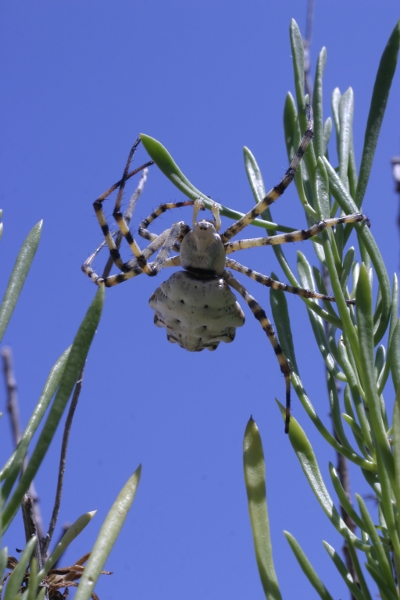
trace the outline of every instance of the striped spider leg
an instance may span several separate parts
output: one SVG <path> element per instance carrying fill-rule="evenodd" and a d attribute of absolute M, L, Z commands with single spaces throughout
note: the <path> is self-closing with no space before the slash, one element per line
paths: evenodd
<path fill-rule="evenodd" d="M 369 227 L 369 220 L 363 213 L 355 213 L 341 217 L 326 219 L 314 224 L 309 229 L 293 231 L 293 232 L 266 237 L 245 239 L 232 242 L 228 242 L 224 244 L 227 255 L 231 253 L 246 249 L 257 247 L 272 245 L 280 245 L 291 242 L 304 241 L 310 239 L 326 229 L 334 227 L 339 224 L 352 223 L 359 223 L 366 222 Z M 243 274 L 268 287 L 308 298 L 320 299 L 326 301 L 335 302 L 335 298 L 299 287 L 292 286 L 276 281 L 269 277 L 261 274 L 241 264 L 234 260 L 226 258 L 226 266 L 235 270 Z M 355 304 L 354 300 L 347 299 L 346 304 Z"/>
<path fill-rule="evenodd" d="M 265 312 L 256 300 L 246 289 L 228 270 L 223 273 L 224 280 L 243 297 L 270 340 L 279 363 L 281 371 L 285 377 L 286 397 L 286 408 L 285 433 L 289 432 L 291 398 L 290 389 L 290 377 L 291 371 L 289 363 L 283 352 L 273 328 Z M 360 213 L 321 221 L 306 230 L 299 230 L 291 233 L 261 238 L 256 238 L 224 243 L 226 254 L 250 248 L 269 245 L 276 245 L 309 239 L 325 229 L 341 223 L 350 223 L 369 222 L 366 216 Z M 335 302 L 334 297 L 303 288 L 291 286 L 275 280 L 270 277 L 257 272 L 245 266 L 230 258 L 226 257 L 226 266 L 245 275 L 263 285 L 278 290 L 298 295 L 307 298 L 319 299 L 324 301 Z M 346 303 L 350 305 L 355 304 L 354 300 L 346 299 Z"/>
<path fill-rule="evenodd" d="M 153 164 L 153 160 L 148 162 L 132 171 L 129 170 L 136 149 L 140 141 L 139 137 L 135 142 L 129 154 L 122 178 L 99 197 L 93 204 L 96 215 L 105 239 L 102 243 L 88 258 L 82 266 L 82 271 L 96 284 L 111 287 L 143 273 L 152 276 L 156 275 L 164 266 L 174 266 L 174 262 L 169 264 L 168 257 L 173 247 L 177 245 L 189 228 L 182 222 L 174 224 L 171 228 L 166 230 L 161 235 L 150 234 L 151 244 L 142 252 L 132 235 L 128 226 L 128 219 L 121 214 L 121 204 L 126 182 L 134 175 Z M 114 218 L 119 228 L 118 233 L 120 237 L 126 239 L 135 257 L 127 262 L 123 262 L 118 249 L 119 244 L 114 241 L 115 233 L 111 233 L 103 211 L 103 202 L 118 188 L 118 193 L 113 213 Z M 104 245 L 108 246 L 112 262 L 121 270 L 119 274 L 106 277 L 99 276 L 91 266 L 92 262 Z M 193 205 L 195 201 L 188 201 L 165 206 L 169 207 Z M 148 264 L 148 259 L 158 250 L 158 254 L 154 262 Z"/>

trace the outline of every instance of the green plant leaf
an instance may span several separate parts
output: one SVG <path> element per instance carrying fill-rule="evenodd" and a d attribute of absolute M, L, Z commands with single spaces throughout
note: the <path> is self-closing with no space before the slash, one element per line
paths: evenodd
<path fill-rule="evenodd" d="M 36 584 L 37 586 L 53 567 L 58 560 L 72 542 L 90 522 L 97 512 L 96 510 L 84 514 L 77 519 L 68 529 L 59 542 L 46 562 L 41 570 L 37 575 L 37 579 Z"/>
<path fill-rule="evenodd" d="M 335 490 L 338 496 L 340 504 L 349 516 L 360 529 L 364 530 L 364 524 L 362 520 L 356 512 L 353 507 L 343 487 L 336 470 L 332 463 L 329 461 L 329 470 L 332 482 Z"/>
<path fill-rule="evenodd" d="M 25 430 L 23 433 L 16 449 L 5 466 L 0 473 L 0 480 L 6 479 L 2 488 L 3 502 L 7 499 L 10 492 L 18 476 L 28 449 L 29 444 L 33 436 L 41 422 L 51 400 L 58 386 L 69 354 L 70 347 L 60 357 L 53 367 L 46 382 L 39 401 L 32 414 Z"/>
<path fill-rule="evenodd" d="M 375 565 L 379 571 L 382 578 L 386 585 L 394 595 L 397 598 L 397 593 L 393 578 L 391 567 L 383 546 L 382 541 L 377 533 L 376 528 L 362 498 L 356 493 L 356 497 L 359 505 L 361 517 L 364 523 L 373 546 L 376 558 Z"/>
<path fill-rule="evenodd" d="M 394 407 L 392 428 L 393 442 L 393 452 L 395 471 L 395 485 L 393 489 L 396 500 L 397 507 L 400 507 L 400 385 L 397 391 Z"/>
<path fill-rule="evenodd" d="M 207 209 L 211 209 L 213 201 L 199 190 L 187 179 L 165 147 L 156 139 L 144 134 L 140 134 L 143 145 L 148 153 L 155 163 L 169 180 L 185 195 L 192 200 L 201 199 Z M 224 206 L 220 204 L 220 215 L 236 220 L 240 219 L 244 214 Z M 267 224 L 259 218 L 251 223 L 263 228 L 267 228 Z"/>
<path fill-rule="evenodd" d="M 288 532 L 284 530 L 284 534 L 289 543 L 292 550 L 302 569 L 306 576 L 317 592 L 320 597 L 324 600 L 334 600 L 322 582 L 313 568 L 307 557 L 295 538 Z"/>
<path fill-rule="evenodd" d="M 11 275 L 8 284 L 3 300 L 0 306 L 0 341 L 2 339 L 16 305 L 19 296 L 37 249 L 41 235 L 43 221 L 40 221 L 29 233 L 22 246 L 17 258 Z"/>
<path fill-rule="evenodd" d="M 400 319 L 396 319 L 397 323 L 394 330 L 393 335 L 389 349 L 388 358 L 388 363 L 389 361 L 391 371 L 394 388 L 395 390 L 399 388 L 400 382 Z"/>
<path fill-rule="evenodd" d="M 262 176 L 258 165 L 254 156 L 248 148 L 244 146 L 243 150 L 245 169 L 254 198 L 257 203 L 265 197 L 266 193 Z M 272 222 L 270 218 L 270 212 L 268 208 L 262 213 L 261 217 L 265 222 L 266 226 L 272 233 L 276 233 L 277 231 L 286 232 L 291 232 L 295 229 L 283 225 Z"/>
<path fill-rule="evenodd" d="M 336 551 L 331 545 L 324 541 L 323 540 L 323 544 L 328 553 L 351 593 L 353 597 L 357 600 L 367 600 L 367 598 L 363 594 L 354 581 L 343 561 L 339 555 Z M 370 595 L 368 600 L 371 600 Z"/>
<path fill-rule="evenodd" d="M 360 271 L 356 294 L 356 310 L 361 366 L 360 373 L 365 394 L 368 399 L 369 419 L 375 442 L 380 447 L 383 464 L 380 465 L 379 458 L 379 453 L 377 453 L 378 465 L 378 473 L 385 468 L 393 485 L 394 483 L 394 469 L 393 458 L 388 441 L 382 418 L 381 407 L 376 384 L 374 362 L 374 349 L 372 307 L 372 293 L 367 271 L 364 264 L 362 265 Z"/>
<path fill-rule="evenodd" d="M 8 551 L 7 547 L 5 547 L 0 550 L 0 592 L 1 590 L 1 582 L 4 572 L 6 568 L 8 557 Z"/>
<path fill-rule="evenodd" d="M 261 439 L 258 428 L 254 420 L 251 417 L 247 424 L 244 437 L 243 452 L 244 472 L 249 511 L 256 557 L 259 572 L 265 595 L 268 600 L 282 600 L 273 561 L 266 496 L 265 462 Z"/>
<path fill-rule="evenodd" d="M 314 128 L 314 137 L 313 141 L 316 157 L 324 155 L 326 150 L 326 143 L 324 139 L 323 107 L 323 82 L 322 84 L 324 70 L 326 65 L 326 49 L 324 46 L 320 52 L 318 58 L 314 83 L 313 100 Z"/>
<path fill-rule="evenodd" d="M 397 388 L 395 381 L 400 381 L 400 358 L 399 354 L 400 338 L 395 336 L 398 320 L 399 297 L 398 280 L 396 274 L 393 275 L 392 294 L 392 303 L 390 325 L 387 346 L 388 349 L 385 366 L 378 381 L 378 394 L 381 394 L 386 384 L 390 372 L 392 372 L 392 379 L 393 377 L 395 392 Z M 398 334 L 399 336 L 400 330 L 397 330 Z"/>
<path fill-rule="evenodd" d="M 141 470 L 141 464 L 137 469 L 124 486 L 110 510 L 101 528 L 80 581 L 74 600 L 89 600 L 93 591 L 98 578 L 111 551 L 117 537 L 124 523 L 129 510 L 135 497 L 140 478 Z"/>
<path fill-rule="evenodd" d="M 4 596 L 4 600 L 16 600 L 19 595 L 19 589 L 22 583 L 22 581 L 26 573 L 26 570 L 35 547 L 37 539 L 34 535 L 27 543 L 24 550 L 21 555 L 18 563 L 12 572 L 8 580 L 6 590 Z"/>
<path fill-rule="evenodd" d="M 398 21 L 391 35 L 385 48 L 379 65 L 372 96 L 369 114 L 366 127 L 363 151 L 357 188 L 356 201 L 357 206 L 360 207 L 364 197 L 368 182 L 375 152 L 391 86 L 392 81 L 396 68 L 400 42 L 400 21 Z"/>
<path fill-rule="evenodd" d="M 279 341 L 285 355 L 290 362 L 294 370 L 298 373 L 298 368 L 296 359 L 290 322 L 290 318 L 285 293 L 271 288 L 270 293 L 270 303 Z M 276 279 L 276 275 L 272 271 L 272 278 Z"/>
<path fill-rule="evenodd" d="M 290 38 L 292 53 L 295 84 L 297 103 L 300 110 L 304 112 L 305 108 L 304 95 L 304 91 L 305 87 L 304 82 L 305 77 L 304 64 L 304 48 L 303 39 L 299 28 L 295 20 L 292 18 L 290 25 Z"/>
<path fill-rule="evenodd" d="M 373 237 L 368 227 L 365 223 L 354 225 L 358 235 L 370 258 L 376 272 L 380 287 L 382 306 L 382 310 L 380 318 L 374 328 L 374 345 L 379 343 L 386 331 L 389 320 L 391 308 L 391 295 L 389 279 L 385 265 L 379 250 Z M 324 156 L 323 161 L 329 178 L 330 190 L 342 209 L 346 214 L 350 214 L 358 212 L 358 208 L 351 197 L 346 190 L 337 174 Z"/>
<path fill-rule="evenodd" d="M 30 563 L 30 573 L 28 589 L 26 593 L 26 600 L 36 600 L 37 596 L 37 562 L 35 557 L 33 556 Z"/>
<path fill-rule="evenodd" d="M 354 111 L 354 96 L 353 91 L 350 87 L 341 97 L 339 107 L 340 130 L 339 151 L 339 175 L 343 184 L 347 187 L 348 179 L 348 175 L 349 159 L 352 146 L 352 131 Z"/>
<path fill-rule="evenodd" d="M 368 561 L 365 566 L 376 583 L 378 587 L 379 593 L 379 597 L 383 600 L 398 600 L 398 595 L 393 593 L 393 591 L 389 588 L 384 579 L 380 573 L 377 568 L 376 568 Z"/>
<path fill-rule="evenodd" d="M 77 333 L 67 360 L 56 396 L 38 441 L 26 468 L 13 494 L 3 511 L 3 532 L 8 527 L 19 508 L 23 497 L 37 472 L 53 438 L 76 381 L 83 367 L 100 318 L 104 299 L 104 286 L 101 286 L 86 314 Z"/>
<path fill-rule="evenodd" d="M 366 551 L 369 547 L 353 534 L 341 518 L 333 502 L 325 485 L 314 453 L 311 445 L 304 431 L 294 417 L 291 417 L 289 433 L 289 439 L 311 488 L 325 513 L 333 525 L 342 536 L 349 535 L 354 544 L 357 548 Z M 285 408 L 277 401 L 283 418 Z"/>
<path fill-rule="evenodd" d="M 362 592 L 364 600 L 373 600 L 368 588 L 363 572 L 361 568 L 360 561 L 358 555 L 354 546 L 351 540 L 347 539 L 346 541 L 347 547 L 355 572 L 356 577 L 358 580 L 358 585 Z"/>

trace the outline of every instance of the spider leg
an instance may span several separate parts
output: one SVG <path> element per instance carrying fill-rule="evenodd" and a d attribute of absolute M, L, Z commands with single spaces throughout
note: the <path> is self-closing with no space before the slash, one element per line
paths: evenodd
<path fill-rule="evenodd" d="M 291 161 L 290 165 L 280 183 L 273 187 L 270 191 L 256 206 L 240 219 L 231 225 L 221 236 L 223 243 L 228 241 L 256 219 L 260 215 L 274 202 L 282 195 L 294 178 L 296 171 L 305 152 L 313 137 L 313 119 L 311 106 L 307 104 L 306 107 L 308 124 L 307 129 L 302 138 L 298 149 Z"/>
<path fill-rule="evenodd" d="M 143 191 L 145 184 L 147 180 L 148 168 L 142 169 L 140 180 L 128 203 L 127 207 L 124 213 L 125 219 L 128 225 L 131 220 L 137 203 Z M 104 268 L 102 275 L 103 279 L 109 276 L 114 262 L 112 256 L 110 255 Z M 119 250 L 123 237 L 123 236 L 120 230 L 113 233 L 113 238 L 115 235 L 115 245 Z"/>
<path fill-rule="evenodd" d="M 176 241 L 180 241 L 190 229 L 183 221 L 175 224 L 157 237 L 148 247 L 144 249 L 142 255 L 151 270 L 151 273 L 155 275 L 165 266 L 180 266 L 179 257 L 167 258 Z M 121 273 L 104 278 L 97 275 L 91 266 L 92 262 L 105 243 L 104 241 L 89 257 L 85 262 L 82 267 L 83 272 L 95 283 L 99 286 L 103 284 L 107 287 L 111 287 L 141 274 L 144 272 L 136 258 L 122 264 Z M 148 264 L 147 261 L 157 250 L 160 250 L 154 262 Z"/>
<path fill-rule="evenodd" d="M 289 285 L 275 280 L 268 276 L 264 275 L 245 266 L 232 259 L 226 258 L 226 266 L 249 277 L 250 278 L 267 287 L 293 294 L 301 297 L 318 299 L 331 302 L 335 302 L 335 297 L 326 295 L 304 288 Z M 346 299 L 346 303 L 349 305 L 355 305 L 355 300 Z"/>
<path fill-rule="evenodd" d="M 112 186 L 93 203 L 93 206 L 108 247 L 113 261 L 119 269 L 122 269 L 123 263 L 117 246 L 109 229 L 102 207 L 104 200 L 114 191 L 119 188 L 116 204 L 114 209 L 114 213 L 119 213 L 123 193 L 125 186 L 127 180 L 142 170 L 151 165 L 155 161 L 150 161 L 134 170 L 129 173 L 129 168 L 133 157 L 137 147 L 140 142 L 140 138 L 138 138 L 131 149 L 122 177 L 117 183 Z"/>
<path fill-rule="evenodd" d="M 168 267 L 174 267 L 181 266 L 180 257 L 181 256 L 177 255 L 167 259 L 164 263 L 163 268 Z"/>
<path fill-rule="evenodd" d="M 366 222 L 369 226 L 369 219 L 364 215 L 360 213 L 355 213 L 349 215 L 323 220 L 313 225 L 308 229 L 304 230 L 298 230 L 288 233 L 265 237 L 240 240 L 233 242 L 229 242 L 225 244 L 226 254 L 245 249 L 262 246 L 275 245 L 279 245 L 287 243 L 307 240 L 315 236 L 327 228 L 333 227 L 339 224 L 348 223 L 353 223 Z"/>
<path fill-rule="evenodd" d="M 288 361 L 283 352 L 271 323 L 267 317 L 265 311 L 255 299 L 246 289 L 230 272 L 225 270 L 223 274 L 223 279 L 242 296 L 265 332 L 272 345 L 280 366 L 281 371 L 285 377 L 286 395 L 286 408 L 285 433 L 288 433 L 290 420 L 290 406 L 291 402 L 290 391 L 290 379 L 291 369 Z"/>
<path fill-rule="evenodd" d="M 158 217 L 168 210 L 176 208 L 180 208 L 186 206 L 193 206 L 198 200 L 188 200 L 179 202 L 162 204 L 157 208 L 145 219 L 140 223 L 138 230 L 139 235 L 144 238 L 153 241 L 158 235 L 153 233 L 147 229 L 150 224 Z"/>

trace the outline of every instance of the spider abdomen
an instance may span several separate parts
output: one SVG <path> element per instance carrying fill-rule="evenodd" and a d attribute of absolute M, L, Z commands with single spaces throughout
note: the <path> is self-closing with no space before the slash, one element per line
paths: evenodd
<path fill-rule="evenodd" d="M 168 340 L 172 343 L 177 343 L 188 351 L 215 350 L 221 341 L 229 343 L 235 338 L 236 328 L 242 326 L 245 320 L 244 313 L 228 285 L 222 278 L 200 279 L 185 271 L 180 271 L 175 273 L 154 292 L 149 301 L 150 306 L 155 312 L 154 321 L 157 326 L 165 328 Z"/>

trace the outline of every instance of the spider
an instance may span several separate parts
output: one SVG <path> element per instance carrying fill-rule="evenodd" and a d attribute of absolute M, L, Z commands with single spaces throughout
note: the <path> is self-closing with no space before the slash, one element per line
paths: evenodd
<path fill-rule="evenodd" d="M 356 213 L 315 223 L 309 229 L 271 236 L 235 241 L 230 240 L 249 225 L 282 195 L 293 179 L 302 158 L 313 137 L 313 121 L 311 107 L 307 106 L 307 129 L 302 138 L 299 147 L 282 179 L 256 206 L 220 234 L 221 223 L 218 203 L 212 203 L 213 220 L 197 219 L 199 211 L 205 208 L 200 199 L 162 204 L 138 226 L 138 234 L 150 242 L 146 248 L 141 250 L 129 229 L 127 220 L 120 210 L 123 192 L 126 180 L 149 164 L 144 165 L 129 174 L 129 168 L 135 150 L 140 140 L 136 141 L 129 155 L 122 179 L 108 190 L 93 203 L 94 209 L 105 239 L 83 264 L 82 270 L 96 285 L 114 286 L 144 273 L 154 277 L 162 268 L 182 266 L 184 270 L 176 272 L 157 288 L 148 302 L 155 312 L 154 321 L 157 326 L 165 328 L 168 340 L 190 351 L 215 350 L 221 341 L 232 342 L 237 328 L 244 324 L 244 314 L 231 289 L 235 290 L 246 302 L 270 341 L 285 379 L 286 403 L 285 432 L 289 432 L 290 414 L 290 384 L 291 368 L 283 352 L 273 327 L 265 312 L 258 302 L 234 276 L 228 268 L 243 274 L 265 286 L 307 298 L 313 298 L 333 302 L 333 297 L 282 283 L 249 268 L 228 257 L 231 253 L 250 248 L 306 240 L 329 228 L 341 223 L 354 223 L 368 221 L 362 213 Z M 123 262 L 114 238 L 108 227 L 103 210 L 103 202 L 118 187 L 119 191 L 113 215 L 118 226 L 120 239 L 125 238 L 134 256 L 130 261 Z M 148 230 L 149 225 L 166 210 L 193 205 L 192 229 L 183 221 L 177 222 L 157 236 Z M 115 275 L 100 277 L 90 265 L 99 251 L 107 243 L 112 261 L 121 272 Z M 173 249 L 180 251 L 178 255 L 170 256 Z M 156 253 L 156 258 L 150 263 L 149 258 Z M 354 300 L 347 300 L 347 304 L 354 304 Z"/>

